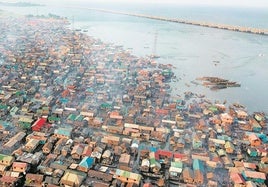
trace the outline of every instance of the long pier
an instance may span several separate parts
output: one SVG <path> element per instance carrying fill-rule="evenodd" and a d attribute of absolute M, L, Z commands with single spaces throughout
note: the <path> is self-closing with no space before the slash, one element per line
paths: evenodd
<path fill-rule="evenodd" d="M 198 21 L 193 21 L 175 18 L 170 18 L 159 16 L 155 16 L 143 14 L 128 13 L 124 12 L 110 10 L 91 8 L 87 8 L 87 9 L 96 11 L 108 13 L 125 15 L 130 16 L 138 17 L 156 20 L 184 24 L 192 25 L 218 29 L 233 31 L 238 32 L 248 33 L 253 34 L 264 35 L 268 35 L 268 29 L 256 28 L 239 26 L 223 24 L 210 23 Z"/>

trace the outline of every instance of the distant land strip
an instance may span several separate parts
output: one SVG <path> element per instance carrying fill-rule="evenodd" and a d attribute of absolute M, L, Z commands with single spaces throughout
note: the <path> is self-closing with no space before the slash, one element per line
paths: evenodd
<path fill-rule="evenodd" d="M 248 33 L 253 34 L 264 35 L 268 36 L 268 29 L 258 28 L 247 27 L 230 25 L 222 24 L 210 23 L 199 21 L 193 21 L 175 18 L 169 18 L 161 16 L 157 16 L 142 14 L 129 13 L 117 11 L 102 9 L 93 8 L 77 7 L 78 8 L 86 9 L 91 10 L 108 13 L 114 14 L 118 14 L 131 16 L 145 18 L 150 19 L 163 21 L 170 22 L 185 24 L 197 26 L 199 26 L 211 28 L 226 30 L 238 32 Z"/>

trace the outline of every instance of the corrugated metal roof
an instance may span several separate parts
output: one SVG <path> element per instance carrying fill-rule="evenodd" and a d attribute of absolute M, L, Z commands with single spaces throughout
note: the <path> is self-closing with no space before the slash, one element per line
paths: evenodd
<path fill-rule="evenodd" d="M 245 181 L 242 176 L 241 174 L 237 173 L 231 173 L 230 175 L 230 179 L 236 184 L 244 184 L 245 182 Z"/>
<path fill-rule="evenodd" d="M 265 173 L 253 171 L 251 171 L 247 170 L 249 171 L 244 171 L 243 174 L 243 176 L 247 177 L 246 178 L 261 179 L 266 180 L 266 176 Z"/>
<path fill-rule="evenodd" d="M 196 170 L 200 170 L 203 174 L 204 170 L 204 165 L 202 161 L 198 159 L 194 159 L 193 162 L 193 169 Z"/>
<path fill-rule="evenodd" d="M 183 163 L 180 161 L 176 161 L 178 162 L 171 162 L 171 167 L 179 168 L 183 168 Z"/>
<path fill-rule="evenodd" d="M 141 179 L 141 175 L 136 173 L 129 172 L 124 170 L 116 169 L 116 175 L 121 176 L 128 178 L 133 179 L 137 181 L 140 181 Z"/>
<path fill-rule="evenodd" d="M 58 134 L 66 136 L 70 136 L 71 134 L 72 128 L 57 128 L 59 129 L 55 129 L 55 134 Z"/>
<path fill-rule="evenodd" d="M 88 168 L 91 168 L 94 163 L 94 158 L 90 157 L 84 157 L 83 160 L 79 163 L 79 167 L 80 166 Z"/>

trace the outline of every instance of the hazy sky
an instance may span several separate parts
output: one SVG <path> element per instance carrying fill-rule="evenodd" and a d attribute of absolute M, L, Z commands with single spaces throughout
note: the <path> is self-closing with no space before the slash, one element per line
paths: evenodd
<path fill-rule="evenodd" d="M 120 2 L 142 2 L 161 3 L 167 3 L 186 4 L 191 4 L 200 5 L 204 4 L 211 5 L 229 5 L 254 6 L 261 6 L 265 5 L 268 6 L 268 0 L 101 0 L 102 1 L 108 1 L 113 2 L 111 1 Z M 87 0 L 80 0 L 83 1 L 89 1 Z"/>
<path fill-rule="evenodd" d="M 45 3 L 47 2 L 52 3 L 57 3 L 55 4 L 61 3 L 66 4 L 70 3 L 87 2 L 121 2 L 128 3 L 126 2 L 137 3 L 143 2 L 152 3 L 173 3 L 187 5 L 199 5 L 226 6 L 238 6 L 245 7 L 243 6 L 252 7 L 267 7 L 268 9 L 268 0 L 30 0 L 27 2 L 33 2 L 38 3 L 40 2 Z"/>

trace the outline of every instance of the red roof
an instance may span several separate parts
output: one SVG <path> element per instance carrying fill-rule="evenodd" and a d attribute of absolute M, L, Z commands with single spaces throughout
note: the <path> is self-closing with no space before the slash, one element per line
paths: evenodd
<path fill-rule="evenodd" d="M 157 114 L 162 115 L 166 115 L 170 112 L 168 110 L 162 109 L 156 109 L 155 112 Z"/>
<path fill-rule="evenodd" d="M 256 134 L 253 133 L 248 136 L 249 141 L 253 141 L 260 140 Z"/>
<path fill-rule="evenodd" d="M 110 118 L 113 119 L 123 119 L 123 116 L 120 115 L 118 111 L 112 111 L 110 114 Z"/>
<path fill-rule="evenodd" d="M 27 167 L 27 163 L 21 162 L 13 162 L 13 165 L 11 166 L 15 167 L 26 168 Z"/>
<path fill-rule="evenodd" d="M 183 160 L 181 159 L 187 158 L 187 155 L 179 153 L 174 153 L 174 158 L 180 159 Z"/>
<path fill-rule="evenodd" d="M 159 159 L 159 156 L 165 156 L 169 158 L 172 158 L 173 154 L 171 151 L 159 150 L 157 150 L 155 154 L 155 158 L 158 159 Z"/>
<path fill-rule="evenodd" d="M 265 173 L 253 171 L 246 171 L 248 170 L 244 171 L 245 176 L 248 178 L 258 179 L 262 179 L 265 180 L 266 178 L 266 177 Z"/>
<path fill-rule="evenodd" d="M 146 183 L 142 186 L 145 187 L 152 187 L 154 186 L 150 183 Z"/>
<path fill-rule="evenodd" d="M 70 93 L 70 91 L 68 90 L 64 90 L 62 93 L 62 97 L 67 97 Z"/>
<path fill-rule="evenodd" d="M 212 158 L 211 161 L 218 162 L 220 161 L 220 157 L 216 156 Z"/>
<path fill-rule="evenodd" d="M 17 179 L 17 178 L 9 176 L 2 176 L 4 177 L 0 178 L 0 181 L 4 183 L 13 183 L 18 180 Z"/>
<path fill-rule="evenodd" d="M 255 170 L 256 168 L 256 164 L 247 162 L 243 162 L 244 167 L 248 168 L 253 169 Z"/>
<path fill-rule="evenodd" d="M 245 184 L 245 180 L 243 178 L 241 174 L 237 173 L 232 173 L 230 176 L 231 180 L 236 184 Z"/>
<path fill-rule="evenodd" d="M 66 89 L 70 89 L 74 90 L 76 87 L 74 85 L 70 85 L 66 87 L 68 88 Z"/>
<path fill-rule="evenodd" d="M 92 152 L 92 148 L 90 146 L 86 146 L 83 151 L 82 155 L 85 156 L 90 156 Z"/>
<path fill-rule="evenodd" d="M 46 118 L 41 118 L 37 120 L 32 126 L 32 130 L 35 131 L 40 131 L 42 127 L 44 127 L 45 124 L 47 120 Z"/>

